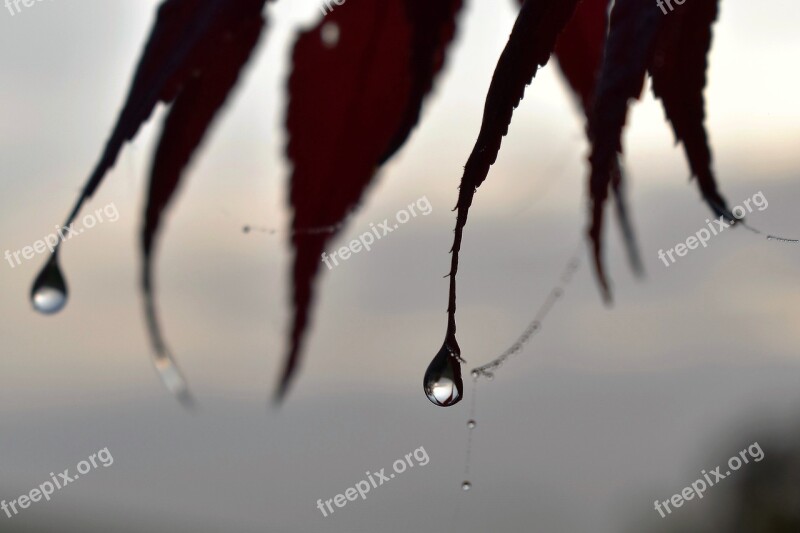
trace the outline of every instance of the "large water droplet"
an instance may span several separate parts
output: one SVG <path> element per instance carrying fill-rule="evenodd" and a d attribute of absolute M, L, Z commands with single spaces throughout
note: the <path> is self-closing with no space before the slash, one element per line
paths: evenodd
<path fill-rule="evenodd" d="M 459 359 L 460 353 L 457 343 L 453 340 L 445 342 L 430 364 L 424 376 L 424 390 L 429 400 L 436 405 L 444 407 L 454 405 L 462 399 L 463 393 L 463 384 Z"/>
<path fill-rule="evenodd" d="M 59 312 L 66 304 L 68 297 L 68 291 L 66 283 L 58 263 L 58 256 L 54 254 L 39 274 L 34 282 L 31 292 L 31 301 L 35 310 L 43 314 L 53 314 Z"/>
<path fill-rule="evenodd" d="M 464 481 L 462 484 L 462 490 L 467 491 L 469 491 L 470 490 L 472 486 L 470 482 L 468 481 Z"/>

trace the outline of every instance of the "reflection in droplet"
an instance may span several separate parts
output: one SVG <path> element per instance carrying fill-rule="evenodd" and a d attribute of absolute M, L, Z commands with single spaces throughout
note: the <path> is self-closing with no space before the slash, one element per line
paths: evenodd
<path fill-rule="evenodd" d="M 328 48 L 333 48 L 338 45 L 340 38 L 340 27 L 334 22 L 326 22 L 321 29 L 321 39 L 324 45 Z"/>
<path fill-rule="evenodd" d="M 59 312 L 66 304 L 68 297 L 68 291 L 66 283 L 58 263 L 58 255 L 53 255 L 37 277 L 31 290 L 31 301 L 35 310 L 43 314 L 53 314 Z"/>
<path fill-rule="evenodd" d="M 471 419 L 467 423 L 467 427 L 470 429 L 472 429 L 476 427 L 476 421 Z"/>
<path fill-rule="evenodd" d="M 463 384 L 459 359 L 460 351 L 454 340 L 445 342 L 440 350 L 431 362 L 425 374 L 424 381 L 424 390 L 429 400 L 436 405 L 445 407 L 457 404 L 463 397 Z"/>
<path fill-rule="evenodd" d="M 470 490 L 472 486 L 470 482 L 468 481 L 464 481 L 461 486 L 462 490 L 464 491 L 468 491 Z"/>

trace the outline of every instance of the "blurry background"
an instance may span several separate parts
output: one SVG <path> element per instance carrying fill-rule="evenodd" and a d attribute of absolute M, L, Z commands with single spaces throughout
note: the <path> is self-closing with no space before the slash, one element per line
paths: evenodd
<path fill-rule="evenodd" d="M 280 411 L 267 406 L 282 358 L 289 312 L 287 235 L 243 234 L 242 225 L 287 227 L 284 116 L 287 57 L 296 32 L 321 16 L 317 0 L 295 0 L 270 6 L 270 29 L 239 88 L 194 167 L 166 227 L 158 260 L 158 289 L 166 335 L 200 404 L 197 413 L 186 413 L 166 392 L 152 369 L 138 290 L 138 235 L 146 175 L 160 113 L 127 149 L 85 214 L 114 201 L 120 221 L 102 224 L 66 244 L 61 259 L 72 292 L 68 308 L 52 318 L 35 314 L 28 301 L 29 288 L 45 257 L 0 268 L 0 499 L 12 500 L 106 446 L 116 460 L 9 520 L 0 514 L 0 531 L 260 531 L 279 532 L 538 531 L 544 532 L 717 531 L 737 527 L 735 488 L 782 462 L 782 450 L 797 450 L 800 381 L 800 247 L 768 242 L 742 230 L 725 232 L 667 269 L 656 256 L 702 228 L 708 215 L 661 110 L 649 94 L 633 111 L 626 141 L 631 203 L 648 276 L 641 283 L 631 277 L 613 224 L 607 250 L 617 303 L 605 309 L 586 264 L 534 341 L 490 382 L 481 382 L 468 494 L 461 491 L 469 399 L 450 409 L 433 408 L 422 392 L 422 375 L 444 336 L 448 259 L 458 180 L 479 128 L 486 89 L 515 17 L 513 1 L 468 1 L 446 69 L 411 141 L 385 169 L 365 204 L 342 233 L 340 246 L 425 194 L 434 209 L 322 277 L 315 323 L 300 377 Z M 35 4 L 15 16 L 0 10 L 0 253 L 33 244 L 61 222 L 97 156 L 122 101 L 157 1 L 62 0 Z M 516 115 L 497 164 L 478 194 L 465 236 L 459 282 L 459 342 L 470 367 L 490 360 L 515 340 L 552 286 L 585 228 L 585 144 L 582 119 L 552 64 L 539 73 Z M 797 97 L 800 9 L 789 0 L 722 3 L 709 72 L 708 119 L 720 182 L 731 206 L 762 191 L 770 207 L 749 217 L 750 223 L 772 233 L 800 236 L 800 104 Z M 663 520 L 652 508 L 756 440 L 766 455 Z M 315 506 L 422 445 L 431 460 L 325 519 Z M 796 476 L 774 501 L 788 509 L 800 508 Z"/>

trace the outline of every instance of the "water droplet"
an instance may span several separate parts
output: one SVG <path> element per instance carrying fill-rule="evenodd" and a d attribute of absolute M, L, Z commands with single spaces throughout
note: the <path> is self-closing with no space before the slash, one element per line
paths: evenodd
<path fill-rule="evenodd" d="M 53 255 L 37 277 L 33 285 L 31 292 L 31 301 L 35 310 L 43 314 L 54 314 L 60 311 L 66 304 L 68 297 L 68 291 L 66 283 L 58 263 L 57 255 Z"/>
<path fill-rule="evenodd" d="M 431 402 L 438 406 L 444 407 L 454 405 L 462 399 L 463 391 L 463 383 L 461 373 L 461 368 L 458 358 L 460 351 L 454 339 L 450 341 L 446 341 L 431 362 L 424 376 L 424 391 Z"/>
<path fill-rule="evenodd" d="M 168 356 L 157 356 L 154 361 L 154 365 L 163 383 L 169 392 L 188 407 L 190 407 L 192 403 L 187 383 L 174 361 Z"/>
<path fill-rule="evenodd" d="M 461 486 L 462 490 L 465 491 L 469 491 L 472 487 L 471 483 L 468 481 L 464 481 Z"/>
<path fill-rule="evenodd" d="M 474 379 L 478 379 L 480 375 L 480 374 L 477 370 L 473 370 L 471 373 L 472 378 Z"/>
<path fill-rule="evenodd" d="M 248 233 L 251 231 L 251 227 L 247 225 L 243 227 L 243 233 L 247 234 Z"/>
<path fill-rule="evenodd" d="M 471 419 L 467 423 L 467 427 L 470 429 L 472 429 L 476 427 L 476 421 Z"/>
<path fill-rule="evenodd" d="M 331 22 L 327 22 L 321 29 L 321 39 L 324 45 L 328 48 L 333 48 L 337 46 L 339 42 L 340 38 L 340 29 L 337 23 Z"/>

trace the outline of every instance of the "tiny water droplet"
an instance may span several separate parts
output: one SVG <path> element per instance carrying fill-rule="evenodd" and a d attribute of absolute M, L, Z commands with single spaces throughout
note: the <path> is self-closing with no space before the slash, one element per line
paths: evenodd
<path fill-rule="evenodd" d="M 190 407 L 192 402 L 187 383 L 174 361 L 168 356 L 157 356 L 154 361 L 154 365 L 163 383 L 169 392 L 186 406 Z"/>
<path fill-rule="evenodd" d="M 467 423 L 467 427 L 470 429 L 472 429 L 476 427 L 476 421 L 474 420 L 469 420 Z"/>
<path fill-rule="evenodd" d="M 31 292 L 31 301 L 35 310 L 43 314 L 54 314 L 60 311 L 66 304 L 68 297 L 68 291 L 67 286 L 59 265 L 57 255 L 53 255 L 39 274 L 34 282 Z"/>
<path fill-rule="evenodd" d="M 459 359 L 460 351 L 453 338 L 453 341 L 446 341 L 431 362 L 424 376 L 424 390 L 429 400 L 437 406 L 447 407 L 456 404 L 463 398 L 463 384 Z"/>
<path fill-rule="evenodd" d="M 243 227 L 243 233 L 247 234 L 248 233 L 251 231 L 251 227 L 247 225 Z"/>
<path fill-rule="evenodd" d="M 470 490 L 472 486 L 470 482 L 468 481 L 464 481 L 461 486 L 462 490 L 464 491 L 468 491 Z"/>
<path fill-rule="evenodd" d="M 480 374 L 477 370 L 473 370 L 471 373 L 472 378 L 477 380 Z"/>

